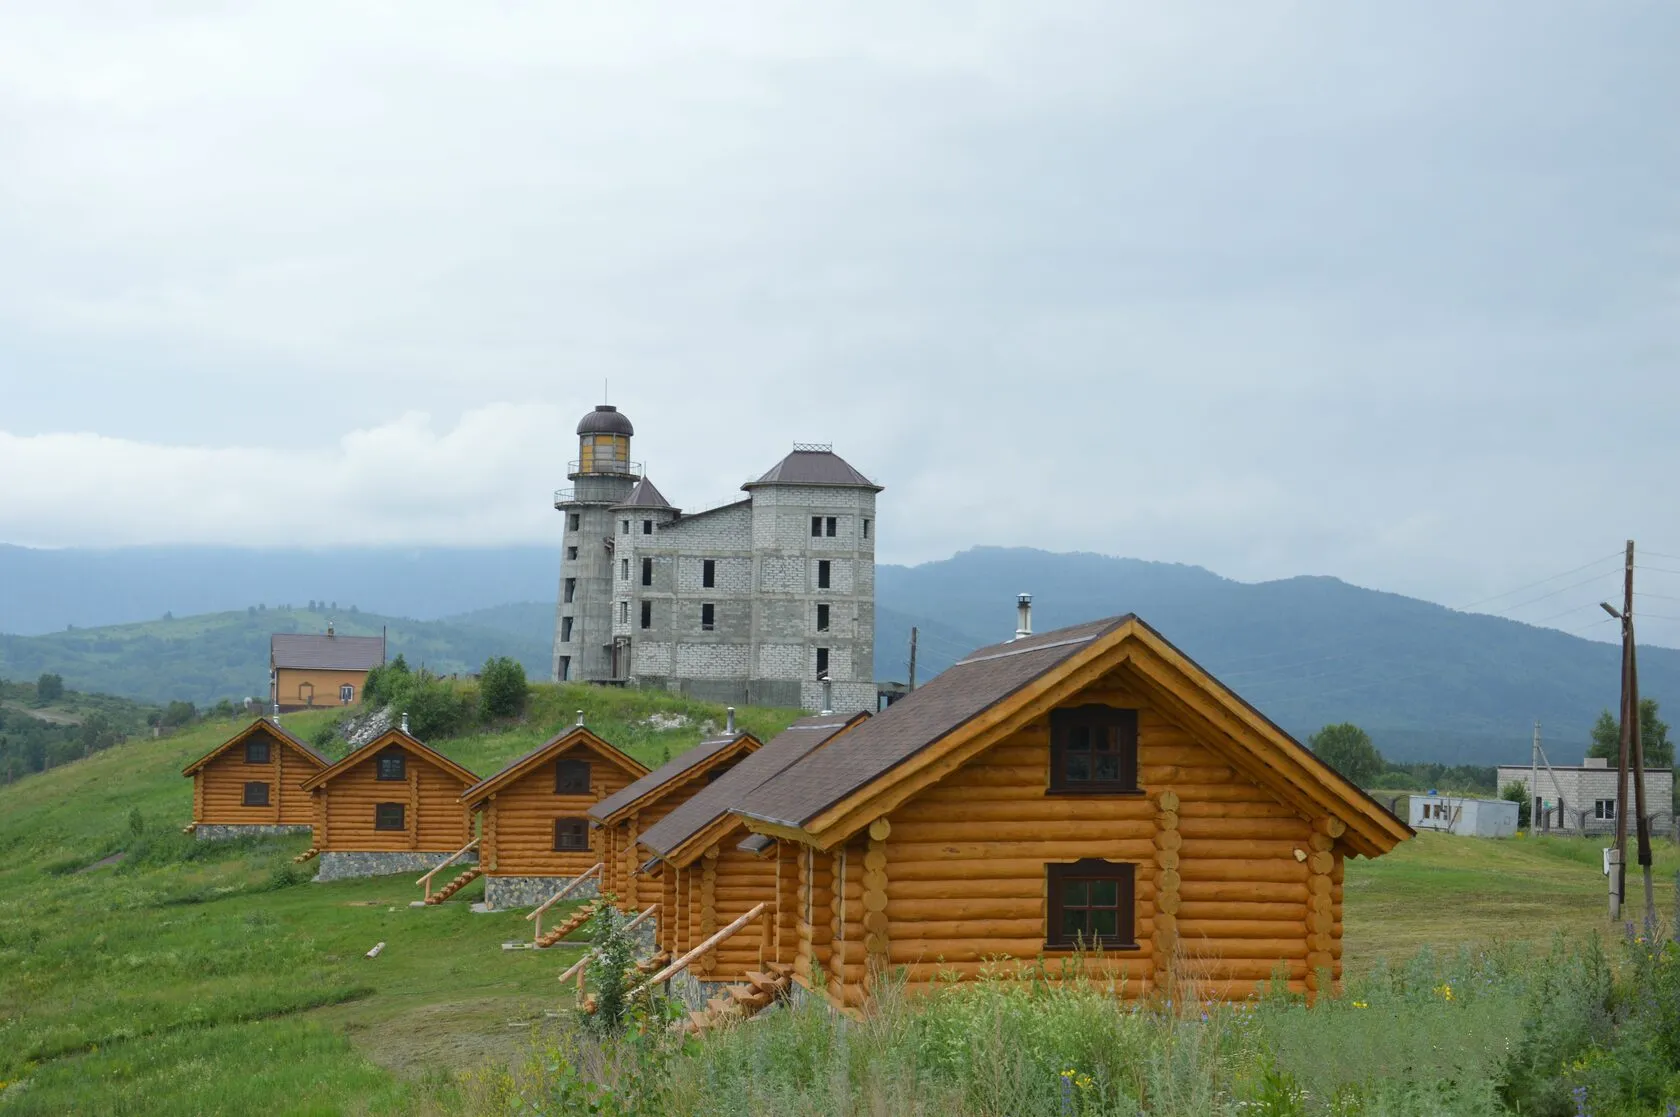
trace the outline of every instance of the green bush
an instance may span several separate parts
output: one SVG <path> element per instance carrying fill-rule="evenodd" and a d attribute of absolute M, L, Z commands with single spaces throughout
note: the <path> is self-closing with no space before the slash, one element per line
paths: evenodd
<path fill-rule="evenodd" d="M 468 728 L 473 722 L 475 703 L 471 696 L 442 680 L 425 673 L 401 675 L 399 685 L 393 687 L 389 702 L 398 714 L 407 713 L 410 733 L 421 740 L 454 736 Z"/>
<path fill-rule="evenodd" d="M 516 716 L 523 712 L 529 695 L 529 687 L 523 666 L 511 657 L 501 656 L 488 659 L 484 665 L 479 682 L 479 717 L 485 721 Z"/>

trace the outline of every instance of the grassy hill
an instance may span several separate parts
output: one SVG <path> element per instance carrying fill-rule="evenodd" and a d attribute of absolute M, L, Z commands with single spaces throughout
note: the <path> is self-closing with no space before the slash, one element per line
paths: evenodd
<path fill-rule="evenodd" d="M 503 629 L 456 622 L 415 620 L 371 614 L 288 608 L 249 609 L 31 636 L 0 635 L 0 677 L 33 678 L 44 671 L 61 674 L 69 687 L 159 702 L 182 699 L 203 705 L 226 699 L 267 696 L 269 638 L 272 633 L 323 632 L 330 619 L 344 635 L 378 635 L 388 629 L 389 653 L 440 674 L 476 672 L 491 655 L 510 655 L 524 665 L 531 678 L 548 677 L 552 636 L 538 640 Z"/>
<path fill-rule="evenodd" d="M 355 1113 L 460 1112 L 467 1072 L 525 1058 L 532 1032 L 565 1002 L 553 979 L 578 956 L 579 947 L 506 952 L 500 943 L 528 939 L 531 925 L 517 913 L 472 914 L 479 885 L 438 908 L 411 909 L 419 893 L 411 875 L 315 886 L 291 860 L 306 838 L 200 844 L 178 832 L 190 815 L 190 785 L 179 769 L 244 724 L 219 721 L 159 740 L 142 739 L 0 789 L 0 1039 L 0 1113 L 13 1114 Z M 1497 843 L 1425 834 L 1378 862 L 1351 864 L 1347 876 L 1348 965 L 1356 972 L 1415 949 L 1582 932 L 1600 925 L 1603 887 L 1592 843 L 1525 839 Z M 570 723 L 580 707 L 593 728 L 650 764 L 692 745 L 723 710 L 657 693 L 541 685 L 523 723 L 435 745 L 483 775 Z M 796 711 L 748 709 L 739 714 L 743 726 L 766 737 L 787 724 Z M 1659 901 L 1669 911 L 1677 857 L 1663 844 Z M 287 716 L 288 727 L 309 738 L 335 716 L 324 712 Z M 687 727 L 657 730 L 647 720 L 655 713 L 687 716 Z M 387 945 L 377 960 L 363 956 L 378 941 Z"/>

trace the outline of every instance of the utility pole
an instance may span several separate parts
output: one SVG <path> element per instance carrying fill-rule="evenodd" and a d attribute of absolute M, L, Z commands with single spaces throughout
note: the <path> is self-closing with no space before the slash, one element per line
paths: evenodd
<path fill-rule="evenodd" d="M 1542 812 L 1542 800 L 1538 783 L 1538 774 L 1540 754 L 1540 719 L 1535 720 L 1531 754 L 1531 780 L 1529 788 L 1531 804 L 1530 827 L 1531 834 L 1539 832 Z"/>
<path fill-rule="evenodd" d="M 1610 911 L 1612 920 L 1619 920 L 1621 904 L 1625 896 L 1625 881 L 1628 793 L 1631 773 L 1636 820 L 1637 854 L 1644 878 L 1646 906 L 1645 919 L 1648 927 L 1655 925 L 1655 912 L 1652 878 L 1652 857 L 1643 779 L 1644 761 L 1639 712 L 1635 631 L 1633 621 L 1634 540 L 1626 543 L 1623 607 L 1618 611 L 1607 603 L 1602 605 L 1605 611 L 1622 622 L 1622 675 L 1616 809 L 1616 843 L 1613 851 Z"/>
<path fill-rule="evenodd" d="M 910 637 L 910 646 L 908 672 L 908 690 L 913 692 L 916 686 L 916 671 L 918 630 L 917 626 L 912 626 Z"/>

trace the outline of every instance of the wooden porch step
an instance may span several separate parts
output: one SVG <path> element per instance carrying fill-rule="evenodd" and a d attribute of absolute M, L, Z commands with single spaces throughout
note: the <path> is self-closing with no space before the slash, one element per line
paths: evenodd
<path fill-rule="evenodd" d="M 475 866 L 470 868 L 426 898 L 425 903 L 429 905 L 440 904 L 483 875 L 483 870 Z"/>
<path fill-rule="evenodd" d="M 571 933 L 581 927 L 591 919 L 599 909 L 601 901 L 590 901 L 579 908 L 563 922 L 534 941 L 538 949 L 545 949 L 558 943 Z"/>
<path fill-rule="evenodd" d="M 304 863 L 318 856 L 320 852 L 318 848 L 312 847 L 299 854 L 291 860 L 295 863 Z"/>

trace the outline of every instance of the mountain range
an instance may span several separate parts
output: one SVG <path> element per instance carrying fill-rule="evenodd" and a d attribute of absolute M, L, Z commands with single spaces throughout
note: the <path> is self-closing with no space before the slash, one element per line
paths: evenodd
<path fill-rule="evenodd" d="M 1527 760 L 1534 720 L 1540 720 L 1553 762 L 1572 762 L 1585 750 L 1592 719 L 1617 702 L 1619 655 L 1616 646 L 1315 576 L 1245 584 L 1193 566 L 1028 549 L 980 547 L 931 564 L 877 567 L 876 678 L 906 680 L 910 629 L 917 628 L 917 677 L 924 681 L 974 648 L 1013 634 L 1017 592 L 1032 592 L 1038 631 L 1115 613 L 1135 612 L 1278 723 L 1302 738 L 1331 721 L 1364 725 L 1385 753 L 1399 759 L 1470 763 Z M 42 670 L 58 670 L 70 685 L 158 701 L 181 697 L 202 701 L 264 692 L 268 632 L 320 629 L 331 614 L 346 633 L 390 629 L 392 649 L 444 671 L 474 670 L 490 654 L 512 654 L 540 678 L 548 670 L 556 557 L 546 548 L 246 550 L 208 547 L 46 551 L 0 546 L 0 587 L 28 588 L 1 595 L 0 674 L 27 678 Z M 1680 650 L 1641 647 L 1641 693 L 1659 699 L 1680 694 Z M 157 619 L 165 612 L 206 615 Z"/>

